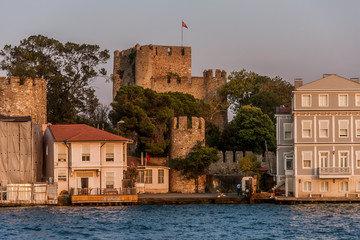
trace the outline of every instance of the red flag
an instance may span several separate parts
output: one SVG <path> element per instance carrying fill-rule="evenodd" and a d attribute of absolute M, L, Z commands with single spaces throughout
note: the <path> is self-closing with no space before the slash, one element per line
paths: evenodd
<path fill-rule="evenodd" d="M 187 29 L 188 29 L 187 25 L 182 21 L 182 27 L 186 28 Z"/>
<path fill-rule="evenodd" d="M 148 154 L 146 154 L 147 156 L 146 155 L 147 159 L 147 162 L 150 162 L 150 158 Z"/>

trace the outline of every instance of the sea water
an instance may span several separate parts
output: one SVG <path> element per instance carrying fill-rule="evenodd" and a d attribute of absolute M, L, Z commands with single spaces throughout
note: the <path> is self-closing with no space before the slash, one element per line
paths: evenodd
<path fill-rule="evenodd" d="M 273 204 L 235 205 L 195 204 L 193 205 L 159 205 L 86 207 L 50 207 L 46 206 L 7 208 L 0 208 L 0 239 L 360 239 L 360 204 L 329 204 L 307 205 L 277 205 Z"/>

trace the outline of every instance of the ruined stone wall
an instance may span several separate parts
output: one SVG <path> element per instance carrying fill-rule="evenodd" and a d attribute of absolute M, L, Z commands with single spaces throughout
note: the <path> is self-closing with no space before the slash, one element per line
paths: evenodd
<path fill-rule="evenodd" d="M 170 187 L 169 191 L 171 192 L 184 193 L 195 193 L 195 180 L 193 179 L 189 180 L 181 174 L 181 172 L 173 170 L 170 170 Z M 206 175 L 204 175 L 199 177 L 198 186 L 198 192 L 201 193 L 205 193 L 206 183 Z"/>
<path fill-rule="evenodd" d="M 171 124 L 170 153 L 170 159 L 172 159 L 186 156 L 194 145 L 199 141 L 205 144 L 205 121 L 203 118 L 191 117 L 191 126 L 188 126 L 188 120 L 186 116 L 182 116 L 178 118 L 171 118 Z"/>
<path fill-rule="evenodd" d="M 0 114 L 2 115 L 14 117 L 15 116 L 32 116 L 32 122 L 38 124 L 47 124 L 47 99 L 46 101 L 47 94 L 46 81 L 43 79 L 26 79 L 23 84 L 20 84 L 20 77 L 12 77 L 9 83 L 6 77 L 0 77 Z"/>

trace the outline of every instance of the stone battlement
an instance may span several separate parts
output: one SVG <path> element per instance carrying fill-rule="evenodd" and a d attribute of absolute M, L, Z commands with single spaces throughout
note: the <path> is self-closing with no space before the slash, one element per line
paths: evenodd
<path fill-rule="evenodd" d="M 171 123 L 172 129 L 185 130 L 196 130 L 200 129 L 201 130 L 205 130 L 205 120 L 202 118 L 195 117 L 191 117 L 191 126 L 189 126 L 188 121 L 188 117 L 186 116 L 181 116 L 177 118 L 175 117 L 171 119 Z"/>
<path fill-rule="evenodd" d="M 113 85 L 113 95 L 114 99 L 120 86 L 139 86 L 151 89 L 157 92 L 179 92 L 191 94 L 198 99 L 209 101 L 210 97 L 216 93 L 218 89 L 226 83 L 227 79 L 226 71 L 217 69 L 215 71 L 215 76 L 213 70 L 209 69 L 203 72 L 203 76 L 195 77 L 191 76 L 191 47 L 176 46 L 146 45 L 141 46 L 137 44 L 133 47 L 122 51 L 116 50 L 114 53 L 114 67 L 113 74 L 114 78 Z M 219 114 L 218 120 L 216 120 L 216 124 L 221 127 L 227 122 L 227 112 Z"/>
<path fill-rule="evenodd" d="M 33 122 L 38 124 L 42 124 L 47 123 L 46 98 L 47 95 L 46 80 L 37 78 L 34 79 L 26 78 L 22 84 L 19 77 L 11 77 L 9 81 L 6 77 L 0 77 L 0 114 L 5 116 L 9 116 L 13 117 L 18 116 L 31 116 Z"/>

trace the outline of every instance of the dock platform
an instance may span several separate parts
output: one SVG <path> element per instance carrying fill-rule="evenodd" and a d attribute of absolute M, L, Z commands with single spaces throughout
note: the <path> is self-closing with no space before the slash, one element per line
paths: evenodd
<path fill-rule="evenodd" d="M 353 197 L 348 198 L 342 197 L 312 197 L 304 198 L 286 197 L 275 197 L 275 201 L 274 199 L 275 204 L 286 204 L 290 205 L 299 204 L 311 204 L 330 203 L 360 203 L 360 198 Z"/>

